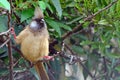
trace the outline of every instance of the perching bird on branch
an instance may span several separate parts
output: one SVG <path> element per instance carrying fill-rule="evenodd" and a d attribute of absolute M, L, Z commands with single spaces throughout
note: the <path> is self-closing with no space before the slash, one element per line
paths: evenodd
<path fill-rule="evenodd" d="M 27 25 L 25 29 L 19 33 L 19 34 L 15 39 L 16 43 L 21 45 L 21 50 L 23 54 L 24 57 L 28 60 L 33 63 L 35 63 L 34 66 L 39 75 L 41 79 L 42 80 L 49 80 L 49 78 L 46 71 L 45 70 L 43 63 L 44 62 L 40 62 L 40 59 L 42 59 L 46 56 L 48 56 L 49 50 L 49 35 L 46 24 L 44 20 L 44 17 L 42 12 L 40 8 L 37 7 L 35 10 L 33 19 L 29 25 Z"/>

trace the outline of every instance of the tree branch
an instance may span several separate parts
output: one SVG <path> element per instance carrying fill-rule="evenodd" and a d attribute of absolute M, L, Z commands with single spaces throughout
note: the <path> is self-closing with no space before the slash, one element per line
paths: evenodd
<path fill-rule="evenodd" d="M 93 14 L 93 17 L 102 12 L 108 9 L 118 1 L 119 0 L 115 0 L 112 2 L 107 6 L 97 12 Z"/>
<path fill-rule="evenodd" d="M 1 45 L 0 44 L 0 48 L 1 48 L 5 45 L 10 41 L 10 38 L 8 39 Z"/>
<path fill-rule="evenodd" d="M 10 31 L 11 29 L 6 30 L 8 31 L 2 32 L 1 31 L 0 36 L 3 35 L 7 35 Z"/>
<path fill-rule="evenodd" d="M 112 2 L 107 6 L 97 12 L 93 14 L 88 16 L 89 17 L 84 18 L 84 22 L 91 20 L 92 18 L 104 11 L 108 9 L 118 1 L 119 0 L 116 0 Z M 74 28 L 73 29 L 73 30 L 66 33 L 62 36 L 62 40 L 66 39 L 68 37 L 74 33 L 82 29 L 82 25 L 85 23 L 81 23 Z"/>
<path fill-rule="evenodd" d="M 1 7 L 0 8 L 0 15 L 8 14 L 7 13 L 8 10 Z"/>
<path fill-rule="evenodd" d="M 9 80 L 14 80 L 13 75 L 13 60 L 12 51 L 12 47 L 10 46 L 12 46 L 11 42 L 11 38 L 8 43 L 8 49 L 9 63 Z M 10 9 L 11 9 L 9 13 L 8 11 L 8 29 L 12 28 L 11 27 L 11 23 L 12 13 L 12 0 L 9 0 L 10 4 Z M 10 39 L 10 35 L 11 35 L 9 32 L 8 36 Z"/>

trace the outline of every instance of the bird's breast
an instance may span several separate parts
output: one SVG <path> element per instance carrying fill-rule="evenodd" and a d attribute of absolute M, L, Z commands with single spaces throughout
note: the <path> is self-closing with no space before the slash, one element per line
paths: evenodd
<path fill-rule="evenodd" d="M 21 50 L 26 59 L 27 59 L 32 62 L 38 61 L 40 59 L 44 57 L 42 56 L 47 56 L 49 52 L 49 46 L 48 37 L 43 36 L 39 35 L 35 36 L 32 34 L 28 36 L 22 41 L 21 46 Z"/>

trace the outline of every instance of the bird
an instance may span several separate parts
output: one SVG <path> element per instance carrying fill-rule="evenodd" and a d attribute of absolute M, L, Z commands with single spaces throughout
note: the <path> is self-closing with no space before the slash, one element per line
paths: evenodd
<path fill-rule="evenodd" d="M 34 63 L 34 66 L 41 80 L 49 80 L 49 78 L 46 70 L 45 69 L 43 62 L 39 61 L 45 57 L 47 58 L 47 57 L 49 53 L 49 33 L 47 29 L 47 26 L 44 19 L 44 16 L 41 9 L 39 8 L 41 7 L 36 7 L 34 13 L 34 17 L 33 17 L 31 22 L 29 22 L 31 23 L 27 25 L 24 30 L 22 30 L 16 37 L 15 35 L 13 31 L 12 31 L 14 35 L 15 41 L 18 45 L 19 43 L 21 47 L 21 53 L 22 51 L 23 55 L 25 58 L 26 59 L 32 63 Z"/>

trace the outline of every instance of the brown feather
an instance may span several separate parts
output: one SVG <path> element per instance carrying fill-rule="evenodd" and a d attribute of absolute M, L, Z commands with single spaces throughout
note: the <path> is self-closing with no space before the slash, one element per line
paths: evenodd
<path fill-rule="evenodd" d="M 49 40 L 48 42 L 49 36 L 46 25 L 41 28 L 40 29 L 35 31 L 31 29 L 29 25 L 24 29 L 24 30 L 20 32 L 18 36 L 17 35 L 15 42 L 16 40 L 16 43 L 21 45 L 21 50 L 23 54 L 24 57 L 28 60 L 33 63 L 37 63 L 33 66 L 35 66 L 36 70 L 40 76 L 41 78 L 41 80 L 49 80 L 48 76 L 45 70 L 42 62 L 38 62 L 41 58 L 42 60 L 44 56 L 48 56 L 49 50 Z M 40 9 L 38 7 L 37 9 L 36 7 L 35 11 L 34 15 L 35 14 L 34 18 L 43 18 L 43 15 Z"/>
<path fill-rule="evenodd" d="M 39 75 L 41 80 L 49 80 L 49 77 L 45 74 L 47 74 L 44 67 L 42 62 L 37 62 L 34 66 Z"/>
<path fill-rule="evenodd" d="M 36 7 L 35 10 L 34 15 L 34 19 L 39 18 L 44 18 L 44 16 L 41 9 L 38 7 Z"/>

